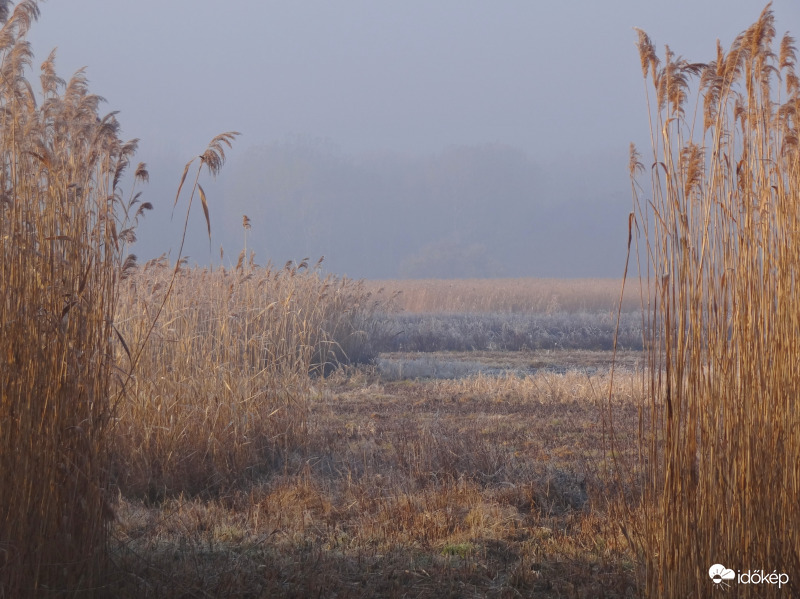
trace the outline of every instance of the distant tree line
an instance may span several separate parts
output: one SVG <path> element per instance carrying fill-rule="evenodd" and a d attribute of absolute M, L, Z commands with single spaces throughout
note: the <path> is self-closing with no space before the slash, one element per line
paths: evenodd
<path fill-rule="evenodd" d="M 345 155 L 335 145 L 319 140 L 295 139 L 250 148 L 233 163 L 227 193 L 229 207 L 239 207 L 253 221 L 249 239 L 262 260 L 269 258 L 277 262 L 296 258 L 327 256 L 328 269 L 361 277 L 449 278 L 515 276 L 617 276 L 624 254 L 611 259 L 614 247 L 624 248 L 624 225 L 630 203 L 627 187 L 620 194 L 584 195 L 559 174 L 545 171 L 518 148 L 499 144 L 450 147 L 435 155 L 419 156 L 379 153 L 357 158 Z M 225 247 L 241 239 L 241 214 L 226 223 Z M 626 173 L 622 163 L 618 172 L 624 186 Z M 609 234 L 616 224 L 621 232 L 615 237 Z M 599 253 L 596 243 L 606 243 Z"/>

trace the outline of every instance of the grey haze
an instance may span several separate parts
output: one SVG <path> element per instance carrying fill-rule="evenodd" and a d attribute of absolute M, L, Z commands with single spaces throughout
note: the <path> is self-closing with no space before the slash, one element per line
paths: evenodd
<path fill-rule="evenodd" d="M 764 3 L 741 0 L 494 1 L 343 1 L 77 0 L 42 4 L 42 17 L 29 36 L 39 62 L 57 45 L 57 69 L 64 78 L 86 65 L 92 91 L 108 99 L 107 110 L 119 110 L 125 137 L 142 139 L 137 159 L 148 163 L 152 176 L 144 196 L 156 206 L 140 229 L 135 251 L 142 260 L 177 250 L 181 222 L 168 220 L 182 166 L 216 134 L 228 130 L 242 131 L 219 181 L 205 183 L 211 207 L 213 241 L 210 249 L 199 209 L 193 217 L 187 248 L 192 262 L 220 264 L 219 246 L 225 246 L 225 264 L 234 262 L 244 243 L 242 214 L 253 221 L 247 242 L 260 263 L 326 255 L 326 270 L 358 277 L 575 276 L 621 276 L 631 201 L 627 167 L 628 143 L 634 141 L 644 152 L 649 146 L 646 110 L 634 25 L 647 31 L 662 51 L 664 43 L 693 62 L 713 59 L 717 37 L 726 46 L 759 15 Z M 790 0 L 773 3 L 779 32 L 800 30 L 800 5 Z"/>

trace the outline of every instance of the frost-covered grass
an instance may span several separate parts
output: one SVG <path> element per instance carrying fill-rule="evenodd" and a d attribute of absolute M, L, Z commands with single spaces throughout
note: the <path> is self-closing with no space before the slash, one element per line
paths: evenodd
<path fill-rule="evenodd" d="M 442 351 L 499 350 L 509 351 L 559 349 L 612 350 L 617 322 L 616 315 L 610 312 L 572 313 L 565 312 L 549 313 L 430 313 L 426 314 L 404 313 L 389 315 L 383 319 L 385 333 L 381 348 L 384 351 L 416 351 L 423 352 Z M 618 349 L 642 349 L 642 317 L 638 312 L 622 313 L 618 336 Z"/>

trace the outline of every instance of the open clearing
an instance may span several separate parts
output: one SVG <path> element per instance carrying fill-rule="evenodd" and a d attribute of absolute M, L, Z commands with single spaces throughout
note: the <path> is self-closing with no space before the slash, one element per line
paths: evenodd
<path fill-rule="evenodd" d="M 152 503 L 120 496 L 114 530 L 113 557 L 118 578 L 113 583 L 122 596 L 447 597 L 569 597 L 634 596 L 635 572 L 628 545 L 610 514 L 616 490 L 606 469 L 602 403 L 607 397 L 609 352 L 543 352 L 437 354 L 419 359 L 480 363 L 506 374 L 475 374 L 455 379 L 384 380 L 375 367 L 363 367 L 316 382 L 303 445 L 289 448 L 278 470 L 209 496 L 169 497 Z M 635 447 L 641 380 L 631 368 L 623 368 L 615 385 L 615 426 L 620 443 Z M 634 366 L 638 353 L 620 355 L 622 365 Z M 410 354 L 390 354 L 382 360 L 414 360 Z M 537 372 L 521 376 L 513 371 L 533 368 Z"/>
<path fill-rule="evenodd" d="M 578 373 L 593 374 L 608 372 L 614 362 L 618 370 L 638 370 L 642 368 L 642 351 L 618 351 L 615 357 L 612 351 L 580 350 L 545 350 L 540 351 L 467 351 L 415 352 L 389 352 L 381 354 L 377 362 L 381 377 L 388 380 L 427 378 L 454 379 L 482 374 L 492 376 L 514 375 L 523 377 L 543 372 L 564 374 L 571 371 Z"/>

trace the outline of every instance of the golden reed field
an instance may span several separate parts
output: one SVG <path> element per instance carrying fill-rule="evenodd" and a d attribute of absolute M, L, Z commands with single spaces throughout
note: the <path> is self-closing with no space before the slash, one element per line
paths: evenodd
<path fill-rule="evenodd" d="M 511 278 L 507 279 L 465 279 L 445 280 L 429 279 L 407 280 L 374 280 L 365 282 L 366 288 L 373 292 L 381 291 L 390 297 L 394 297 L 396 306 L 405 312 L 418 313 L 504 313 L 615 312 L 619 306 L 622 279 L 567 279 Z M 625 312 L 639 311 L 642 305 L 638 290 L 629 288 L 624 296 L 622 307 Z"/>
<path fill-rule="evenodd" d="M 800 393 L 800 296 L 796 288 L 800 265 L 799 83 L 793 38 L 776 39 L 771 9 L 706 64 L 688 63 L 668 50 L 660 58 L 644 31 L 638 42 L 653 142 L 647 158 L 631 147 L 632 209 L 624 280 L 355 281 L 326 274 L 308 261 L 261 268 L 245 250 L 234 268 L 199 269 L 161 259 L 141 264 L 130 254 L 138 222 L 152 206 L 138 194 L 147 167 L 133 162 L 137 142 L 120 140 L 117 118 L 103 115 L 81 71 L 66 81 L 57 76 L 52 53 L 32 81 L 27 33 L 39 14 L 38 2 L 27 0 L 0 10 L 0 328 L 0 597 L 703 597 L 722 590 L 735 597 L 796 596 L 800 591 L 800 415 L 794 402 Z M 175 201 L 188 215 L 193 203 L 209 214 L 203 182 L 219 173 L 236 132 L 219 134 L 184 170 Z"/>

